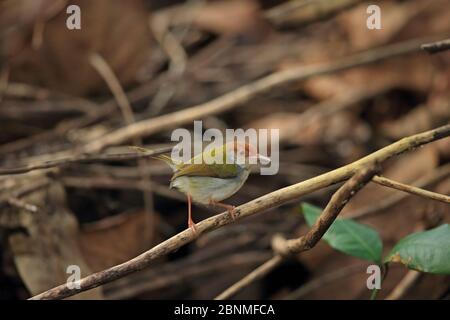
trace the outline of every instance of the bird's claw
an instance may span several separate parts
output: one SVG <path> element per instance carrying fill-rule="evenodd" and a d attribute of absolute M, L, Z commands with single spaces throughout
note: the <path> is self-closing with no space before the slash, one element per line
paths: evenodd
<path fill-rule="evenodd" d="M 227 209 L 227 210 L 230 215 L 233 221 L 234 220 L 236 219 L 236 210 L 235 206 L 229 206 L 231 207 Z"/>
<path fill-rule="evenodd" d="M 194 233 L 195 236 L 197 233 L 197 229 L 196 225 L 193 221 L 189 221 L 188 224 L 189 229 Z"/>

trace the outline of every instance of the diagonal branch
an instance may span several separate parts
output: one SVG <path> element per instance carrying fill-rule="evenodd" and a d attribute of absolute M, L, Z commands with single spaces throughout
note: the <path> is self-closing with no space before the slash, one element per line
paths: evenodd
<path fill-rule="evenodd" d="M 450 136 L 450 124 L 402 139 L 350 164 L 307 180 L 275 191 L 253 200 L 236 208 L 236 220 L 253 215 L 268 209 L 273 208 L 312 192 L 346 180 L 362 168 L 374 163 L 380 163 L 394 156 L 416 148 L 427 143 Z M 197 224 L 197 233 L 195 234 L 189 229 L 184 230 L 142 254 L 121 264 L 93 274 L 81 279 L 74 283 L 75 289 L 70 289 L 65 283 L 31 298 L 34 299 L 62 299 L 98 286 L 125 276 L 129 274 L 143 269 L 150 265 L 155 259 L 168 254 L 193 241 L 201 235 L 231 223 L 235 221 L 225 212 L 203 220 Z"/>
<path fill-rule="evenodd" d="M 390 196 L 380 201 L 375 204 L 371 204 L 350 212 L 347 216 L 347 218 L 358 219 L 362 219 L 383 211 L 401 201 L 406 198 L 411 194 L 408 193 L 395 193 Z M 445 165 L 444 165 L 437 168 L 432 172 L 421 177 L 413 182 L 412 185 L 416 187 L 421 188 L 437 183 L 445 178 L 450 175 L 450 163 Z"/>
<path fill-rule="evenodd" d="M 377 165 L 371 165 L 358 171 L 340 188 L 335 192 L 327 205 L 315 223 L 305 235 L 296 239 L 286 240 L 280 237 L 274 237 L 273 246 L 277 254 L 259 267 L 227 289 L 214 299 L 221 300 L 227 299 L 234 295 L 254 281 L 263 277 L 276 267 L 281 264 L 285 257 L 297 253 L 312 249 L 319 241 L 337 217 L 343 208 L 353 196 L 367 184 L 378 171 Z"/>

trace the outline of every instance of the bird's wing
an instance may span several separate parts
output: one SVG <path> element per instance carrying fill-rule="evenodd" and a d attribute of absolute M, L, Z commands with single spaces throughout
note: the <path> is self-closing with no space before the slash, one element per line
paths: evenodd
<path fill-rule="evenodd" d="M 175 173 L 171 180 L 173 180 L 179 177 L 184 176 L 203 176 L 219 178 L 223 178 L 223 179 L 236 177 L 238 174 L 238 169 L 236 165 L 232 164 L 183 164 Z"/>
<path fill-rule="evenodd" d="M 205 151 L 191 159 L 190 163 L 187 163 L 180 165 L 172 178 L 172 181 L 177 178 L 183 176 L 202 176 L 220 178 L 226 179 L 227 178 L 235 178 L 238 174 L 238 166 L 235 164 L 227 164 L 226 159 L 225 148 L 222 146 L 211 150 Z M 222 159 L 221 164 L 214 163 L 215 159 Z M 212 161 L 205 161 L 208 162 L 214 162 L 209 164 L 204 162 L 206 158 Z"/>

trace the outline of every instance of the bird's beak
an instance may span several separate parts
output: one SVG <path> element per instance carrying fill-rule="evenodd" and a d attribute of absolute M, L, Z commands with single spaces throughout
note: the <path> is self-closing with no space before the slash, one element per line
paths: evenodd
<path fill-rule="evenodd" d="M 268 157 L 264 156 L 260 154 L 258 154 L 258 158 L 260 159 L 262 165 L 263 164 L 269 164 L 271 161 L 272 160 Z"/>

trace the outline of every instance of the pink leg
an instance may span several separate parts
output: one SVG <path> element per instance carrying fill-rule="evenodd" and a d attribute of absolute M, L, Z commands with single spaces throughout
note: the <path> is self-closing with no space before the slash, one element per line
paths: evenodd
<path fill-rule="evenodd" d="M 216 206 L 221 207 L 226 209 L 234 221 L 235 217 L 236 219 L 235 212 L 235 206 L 226 204 L 224 203 L 218 202 L 214 200 L 210 200 L 210 204 Z"/>
<path fill-rule="evenodd" d="M 192 200 L 191 196 L 189 194 L 187 195 L 188 201 L 188 225 L 191 230 L 195 233 L 196 233 L 196 227 L 194 221 L 192 219 Z"/>

